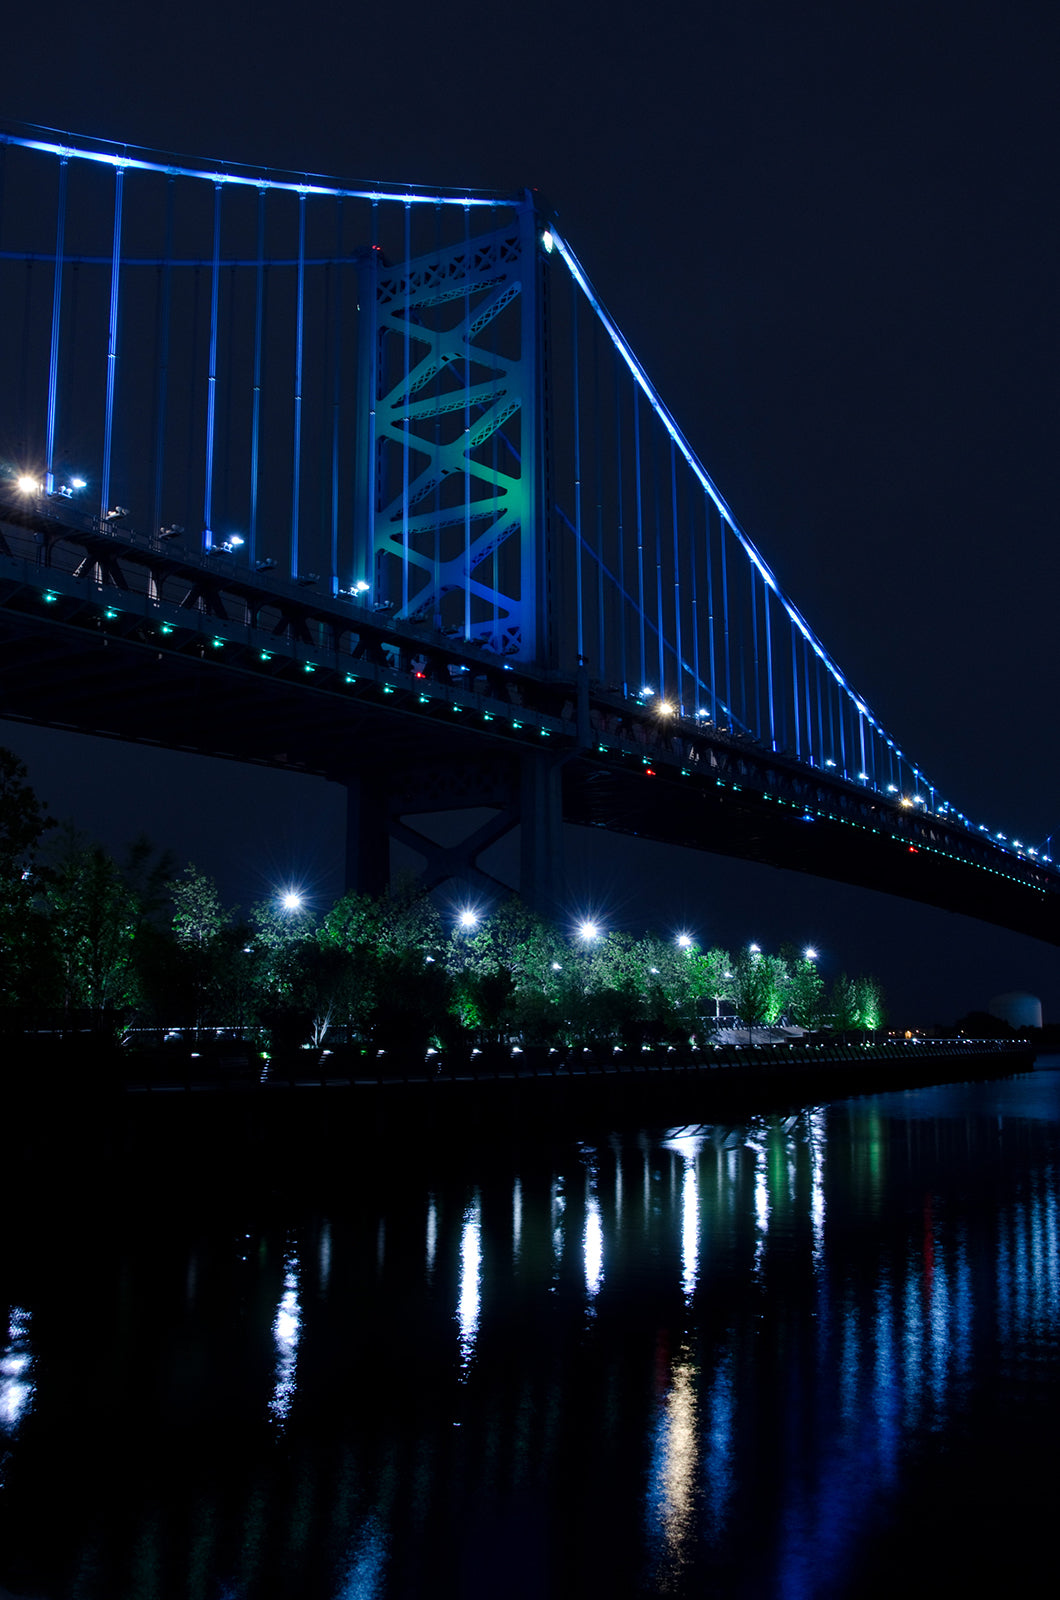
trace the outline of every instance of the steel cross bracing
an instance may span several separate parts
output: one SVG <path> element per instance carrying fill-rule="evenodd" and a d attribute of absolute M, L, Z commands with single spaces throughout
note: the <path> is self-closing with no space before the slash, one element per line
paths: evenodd
<path fill-rule="evenodd" d="M 536 559 L 542 533 L 534 524 L 539 495 L 534 473 L 539 421 L 536 219 L 531 205 L 523 204 L 510 226 L 387 269 L 372 252 L 361 293 L 371 319 L 363 348 L 365 368 L 359 460 L 370 475 L 358 502 L 370 508 L 368 560 L 357 550 L 353 567 L 372 571 L 375 600 L 403 620 L 419 620 L 525 661 L 538 660 L 545 625 Z"/>

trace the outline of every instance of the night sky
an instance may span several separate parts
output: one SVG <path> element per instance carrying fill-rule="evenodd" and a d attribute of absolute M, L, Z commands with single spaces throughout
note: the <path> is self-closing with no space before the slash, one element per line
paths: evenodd
<path fill-rule="evenodd" d="M 4 20 L 2 117 L 162 150 L 361 180 L 538 189 L 742 525 L 877 717 L 958 809 L 1035 845 L 1060 830 L 1056 701 L 1058 332 L 1055 174 L 1060 13 L 1039 3 L 806 4 L 761 0 L 689 8 L 546 3 L 524 8 L 278 4 L 81 5 L 55 0 L 46 16 L 22 6 Z M 707 942 L 814 940 L 826 969 L 875 970 L 899 1021 L 949 1020 L 1008 988 L 1030 988 L 1060 1021 L 1060 964 L 1054 951 L 962 918 L 767 869 L 580 834 L 571 839 L 572 890 L 618 924 L 692 925 Z M 117 845 L 139 827 L 218 876 L 228 897 L 248 905 L 283 877 L 301 878 L 324 900 L 338 892 L 343 794 L 322 783 L 0 724 L 0 740 L 21 752 L 50 807 Z"/>

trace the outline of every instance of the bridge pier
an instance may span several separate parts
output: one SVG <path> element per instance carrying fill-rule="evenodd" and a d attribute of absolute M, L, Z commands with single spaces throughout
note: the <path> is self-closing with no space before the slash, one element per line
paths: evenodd
<path fill-rule="evenodd" d="M 425 859 L 418 883 L 427 891 L 449 882 L 465 886 L 470 892 L 494 896 L 510 893 L 510 887 L 479 866 L 479 858 L 497 842 L 519 827 L 518 891 L 528 906 L 543 915 L 553 915 L 561 903 L 563 880 L 563 834 L 561 764 L 552 753 L 532 751 L 513 758 L 475 760 L 396 772 L 382 778 L 351 775 L 346 780 L 346 891 L 377 896 L 390 885 L 390 840 L 403 843 Z M 494 813 L 457 838 L 438 843 L 406 820 L 419 815 L 445 813 L 458 820 L 460 814 L 484 809 Z"/>

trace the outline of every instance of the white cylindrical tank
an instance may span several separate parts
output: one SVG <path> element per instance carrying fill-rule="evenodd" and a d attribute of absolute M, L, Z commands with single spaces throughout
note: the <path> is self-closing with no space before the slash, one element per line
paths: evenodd
<path fill-rule="evenodd" d="M 1042 1007 L 1040 999 L 1028 993 L 1016 991 L 993 997 L 989 1003 L 989 1014 L 1006 1022 L 1015 1029 L 1031 1027 L 1042 1028 Z"/>

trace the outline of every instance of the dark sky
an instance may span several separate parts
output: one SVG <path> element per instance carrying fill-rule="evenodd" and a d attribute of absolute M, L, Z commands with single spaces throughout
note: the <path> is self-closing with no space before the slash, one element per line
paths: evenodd
<path fill-rule="evenodd" d="M 359 179 L 538 189 L 558 211 L 561 227 L 746 531 L 877 716 L 957 807 L 1031 843 L 1060 830 L 1060 765 L 1054 723 L 1056 697 L 1058 333 L 1055 180 L 1060 13 L 1039 3 L 802 4 L 781 0 L 676 7 L 544 3 L 517 14 L 505 7 L 210 4 L 87 7 L 55 0 L 46 23 L 28 6 L 5 18 L 2 117 L 171 151 Z M 1010 987 L 1032 988 L 1060 1020 L 1060 963 L 1053 951 L 959 918 L 785 875 L 636 844 L 596 861 L 578 842 L 576 886 L 627 919 L 691 920 L 708 940 L 814 938 L 833 963 L 875 969 L 901 1015 L 951 1017 Z M 2 727 L 0 738 L 24 752 L 53 809 L 120 838 L 142 821 L 156 838 L 212 868 L 244 905 L 289 871 L 330 888 L 341 837 L 341 794 L 320 784 Z"/>

